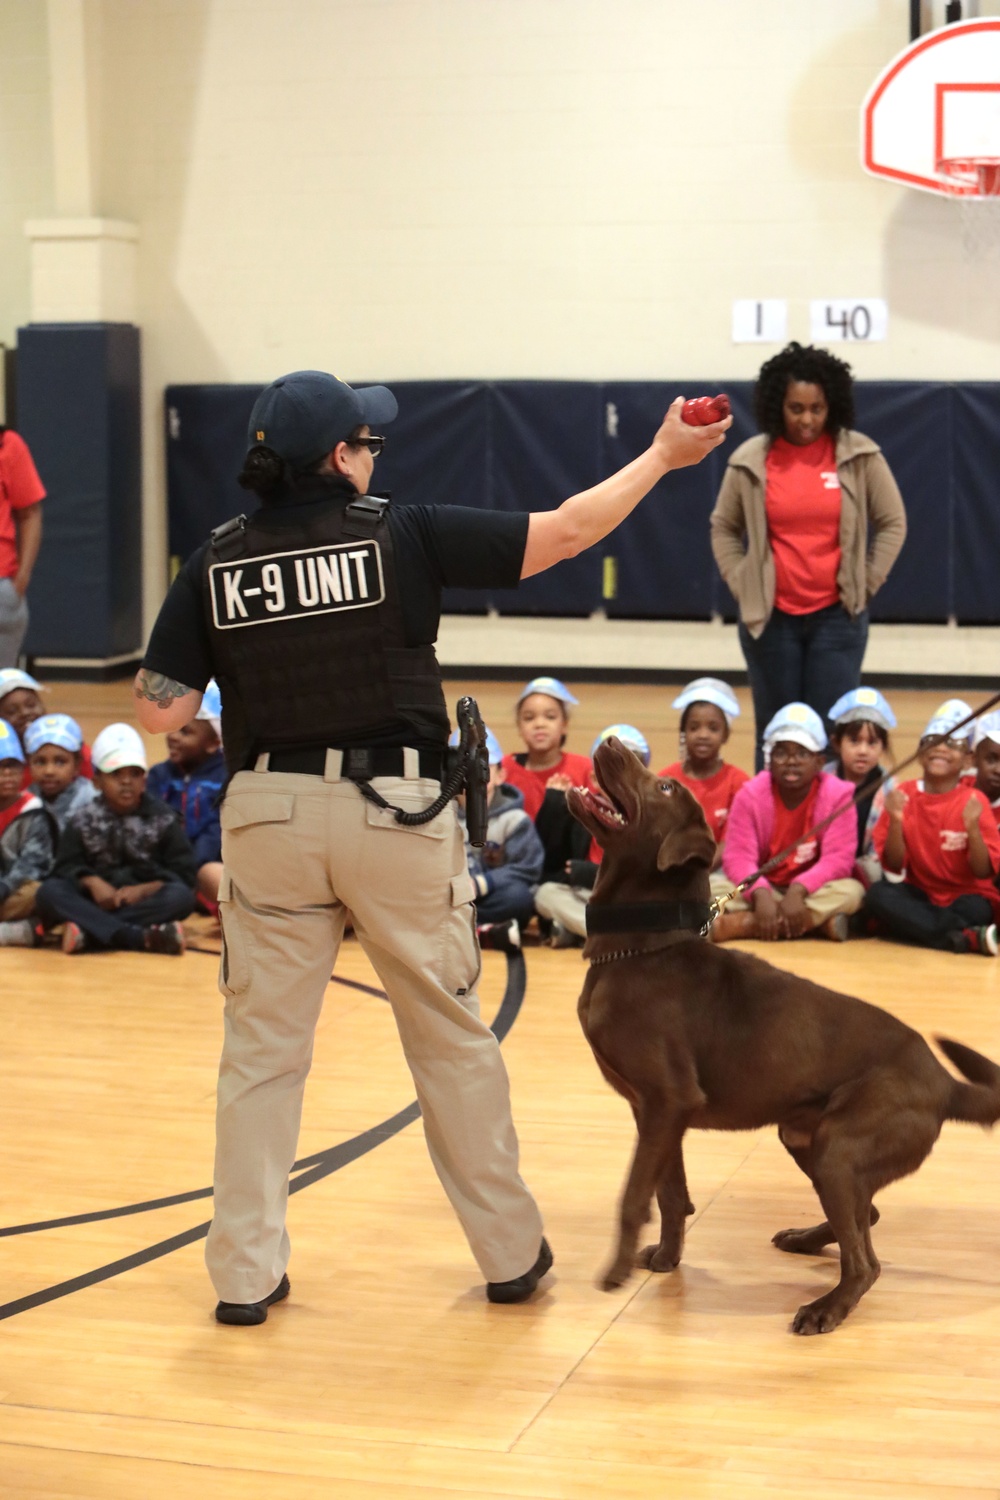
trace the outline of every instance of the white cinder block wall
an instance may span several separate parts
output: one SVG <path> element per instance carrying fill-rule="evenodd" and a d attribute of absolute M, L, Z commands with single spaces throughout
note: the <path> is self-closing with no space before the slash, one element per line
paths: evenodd
<path fill-rule="evenodd" d="M 144 333 L 147 617 L 156 610 L 165 582 L 162 389 L 170 381 L 262 381 L 294 366 L 327 366 L 348 379 L 444 377 L 749 377 L 770 350 L 730 344 L 730 303 L 735 296 L 788 297 L 792 335 L 807 340 L 810 296 L 887 296 L 890 340 L 849 351 L 859 377 L 996 378 L 1000 317 L 996 258 L 969 256 L 955 205 L 865 177 L 858 164 L 859 104 L 875 75 L 908 40 L 908 0 L 389 0 L 86 0 L 99 132 L 97 214 L 139 225 L 139 317 Z M 28 250 L 20 222 L 53 213 L 45 55 L 47 18 L 41 0 L 4 0 L 0 8 L 0 226 L 5 272 L 0 282 L 0 338 L 9 342 L 27 312 Z"/>

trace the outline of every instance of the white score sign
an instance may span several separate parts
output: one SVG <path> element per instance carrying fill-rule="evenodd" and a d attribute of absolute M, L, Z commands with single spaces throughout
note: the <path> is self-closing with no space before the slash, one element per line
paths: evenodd
<path fill-rule="evenodd" d="M 877 342 L 886 340 L 888 323 L 888 307 L 884 299 L 870 298 L 813 299 L 810 303 L 810 338 L 817 343 L 858 342 Z"/>
<path fill-rule="evenodd" d="M 737 343 L 783 343 L 787 342 L 788 305 L 785 299 L 736 299 L 732 305 L 732 342 Z"/>

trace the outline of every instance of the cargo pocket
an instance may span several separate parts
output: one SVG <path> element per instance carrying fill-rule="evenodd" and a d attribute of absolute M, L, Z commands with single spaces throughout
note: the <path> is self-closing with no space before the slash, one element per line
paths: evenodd
<path fill-rule="evenodd" d="M 246 992 L 250 978 L 250 966 L 240 912 L 233 900 L 231 882 L 228 872 L 224 870 L 220 882 L 218 897 L 219 915 L 222 936 L 219 979 L 219 988 L 224 997 L 237 998 Z"/>
<path fill-rule="evenodd" d="M 451 878 L 450 885 L 451 908 L 441 928 L 441 942 L 439 952 L 439 975 L 444 988 L 462 1002 L 475 991 L 481 973 L 481 956 L 475 930 L 474 884 L 469 873 L 465 871 Z"/>

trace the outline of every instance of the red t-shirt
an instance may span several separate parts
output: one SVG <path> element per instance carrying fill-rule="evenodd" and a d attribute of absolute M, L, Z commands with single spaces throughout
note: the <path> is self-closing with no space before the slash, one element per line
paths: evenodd
<path fill-rule="evenodd" d="M 7 430 L 0 441 L 0 577 L 11 578 L 18 572 L 18 559 L 14 512 L 29 507 L 45 498 L 46 494 L 27 446 L 16 432 Z"/>
<path fill-rule="evenodd" d="M 41 808 L 41 803 L 32 792 L 22 791 L 11 805 L 5 809 L 0 809 L 0 835 L 2 835 L 10 825 L 28 805 L 33 803 Z"/>
<path fill-rule="evenodd" d="M 775 607 L 789 614 L 807 614 L 839 602 L 837 578 L 841 560 L 840 532 L 841 494 L 832 436 L 826 434 L 809 445 L 797 446 L 780 437 L 774 440 L 767 454 L 765 499 L 768 534 L 775 565 Z"/>
<path fill-rule="evenodd" d="M 934 905 L 947 906 L 963 895 L 976 894 L 984 896 L 992 903 L 995 916 L 1000 917 L 1000 894 L 990 878 L 979 878 L 972 873 L 968 858 L 968 835 L 963 822 L 962 811 L 970 796 L 978 798 L 984 807 L 979 827 L 996 871 L 1000 863 L 1000 835 L 993 812 L 985 795 L 962 780 L 951 792 L 928 793 L 922 780 L 902 782 L 899 788 L 908 798 L 903 814 L 903 831 L 906 855 L 905 881 L 923 891 Z M 882 859 L 889 831 L 889 813 L 883 810 L 873 834 L 875 854 Z"/>
<path fill-rule="evenodd" d="M 722 845 L 725 835 L 725 826 L 735 794 L 750 779 L 747 773 L 735 766 L 723 762 L 719 771 L 712 776 L 704 779 L 697 779 L 684 773 L 682 763 L 676 762 L 659 772 L 659 776 L 679 781 L 695 796 L 701 805 L 709 826 L 718 844 Z"/>
<path fill-rule="evenodd" d="M 536 818 L 543 802 L 548 781 L 555 775 L 567 776 L 574 786 L 587 786 L 592 777 L 592 764 L 589 758 L 576 754 L 564 752 L 558 763 L 543 770 L 530 770 L 514 755 L 505 755 L 502 762 L 506 782 L 515 787 L 522 793 L 525 810 L 532 819 Z"/>
<path fill-rule="evenodd" d="M 820 785 L 820 777 L 815 777 L 805 800 L 795 809 L 787 808 L 776 787 L 772 786 L 774 806 L 774 822 L 770 841 L 763 863 L 765 863 L 802 836 L 816 822 L 815 807 Z M 774 870 L 768 872 L 767 880 L 774 885 L 784 886 L 794 882 L 796 876 L 816 863 L 820 853 L 818 837 L 799 844 Z"/>

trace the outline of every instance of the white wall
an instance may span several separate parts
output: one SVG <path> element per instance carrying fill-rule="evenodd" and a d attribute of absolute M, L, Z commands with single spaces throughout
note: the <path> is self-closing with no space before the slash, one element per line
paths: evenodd
<path fill-rule="evenodd" d="M 161 391 L 168 381 L 265 381 L 285 369 L 318 364 L 349 378 L 750 376 L 768 350 L 729 343 L 730 301 L 737 296 L 787 296 L 793 336 L 807 339 L 810 296 L 888 296 L 890 340 L 849 351 L 860 377 L 995 378 L 1000 327 L 996 256 L 970 256 L 956 205 L 865 177 L 858 163 L 859 105 L 874 76 L 908 40 L 908 0 L 374 0 L 99 0 L 102 62 L 99 213 L 140 224 L 140 301 L 146 381 L 147 607 L 155 610 L 163 586 Z M 4 1 L 0 15 L 30 60 L 41 5 Z M 31 213 L 45 212 L 44 126 L 32 133 Z M 17 272 L 0 301 L 0 338 L 23 314 L 25 277 Z M 0 234 L 29 207 L 0 176 Z M 0 131 L 9 129 L 14 83 L 6 67 Z"/>

